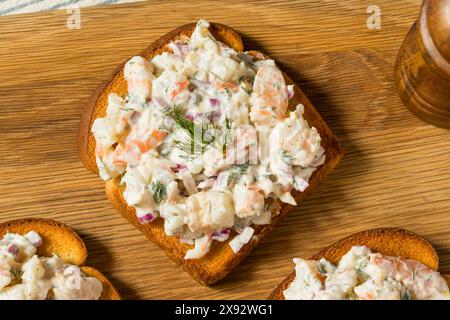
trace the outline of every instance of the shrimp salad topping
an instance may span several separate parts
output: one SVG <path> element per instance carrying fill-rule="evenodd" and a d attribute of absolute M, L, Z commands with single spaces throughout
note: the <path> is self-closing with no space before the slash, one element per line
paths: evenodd
<path fill-rule="evenodd" d="M 46 299 L 63 300 L 74 300 L 78 299 L 89 300 L 97 300 L 101 295 L 102 289 L 102 283 L 95 278 L 85 276 L 78 266 L 67 264 L 60 258 L 56 255 L 49 257 L 41 257 L 36 254 L 37 248 L 42 244 L 42 240 L 38 233 L 31 231 L 26 234 L 22 235 L 11 233 L 7 233 L 0 242 L 0 300 L 42 300 Z"/>
<path fill-rule="evenodd" d="M 295 111 L 288 111 L 289 100 L 293 94 L 293 86 L 287 85 L 282 73 L 273 61 L 238 52 L 216 40 L 209 31 L 208 21 L 200 20 L 190 38 L 177 40 L 169 44 L 172 52 L 164 52 L 148 61 L 138 55 L 125 63 L 124 76 L 128 85 L 128 94 L 124 97 L 110 93 L 105 117 L 96 119 L 91 129 L 96 140 L 96 161 L 101 179 L 108 180 L 120 176 L 120 184 L 124 185 L 124 197 L 127 203 L 134 208 L 141 223 L 148 223 L 158 217 L 164 218 L 165 233 L 170 236 L 178 236 L 182 242 L 195 246 L 186 253 L 185 259 L 199 259 L 209 251 L 212 241 L 226 241 L 233 231 L 238 234 L 230 245 L 235 253 L 252 238 L 255 225 L 269 224 L 276 200 L 295 205 L 291 191 L 304 191 L 312 174 L 324 161 L 325 157 L 318 131 L 303 119 L 303 105 L 298 105 Z"/>
<path fill-rule="evenodd" d="M 296 273 L 296 277 L 284 293 L 285 300 L 332 300 L 336 299 L 363 300 L 425 300 L 450 299 L 450 292 L 447 284 L 440 274 L 417 261 L 398 258 L 371 252 L 369 248 L 364 246 L 354 246 L 347 254 L 343 256 L 337 266 L 322 258 L 320 261 L 294 259 Z"/>

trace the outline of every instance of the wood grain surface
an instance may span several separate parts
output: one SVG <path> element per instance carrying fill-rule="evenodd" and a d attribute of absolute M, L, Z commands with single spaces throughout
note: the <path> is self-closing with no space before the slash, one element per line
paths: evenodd
<path fill-rule="evenodd" d="M 242 1 L 180 2 L 158 1 L 81 10 L 81 30 L 66 29 L 67 12 L 63 11 L 0 18 L 0 185 L 1 221 L 22 217 L 48 217 L 68 224 L 83 236 L 89 251 L 88 263 L 109 277 L 125 299 L 244 299 L 263 299 L 293 268 L 292 257 L 307 257 L 333 242 L 354 232 L 375 227 L 403 227 L 421 234 L 435 246 L 441 258 L 441 271 L 450 273 L 450 132 L 427 125 L 413 116 L 401 103 L 394 86 L 393 67 L 398 50 L 409 28 L 419 13 L 420 0 L 388 0 Z M 104 183 L 84 168 L 77 157 L 76 133 L 82 110 L 91 92 L 117 65 L 175 27 L 202 18 L 231 25 L 242 34 L 247 48 L 262 50 L 275 58 L 286 72 L 301 86 L 343 143 L 346 153 L 338 169 L 257 248 L 231 275 L 211 288 L 203 287 L 194 281 L 116 212 L 104 196 Z M 383 12 L 381 30 L 367 30 L 367 6 L 378 4 Z"/>

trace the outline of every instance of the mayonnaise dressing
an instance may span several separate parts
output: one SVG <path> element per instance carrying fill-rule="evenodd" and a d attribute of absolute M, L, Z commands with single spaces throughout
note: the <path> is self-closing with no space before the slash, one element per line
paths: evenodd
<path fill-rule="evenodd" d="M 96 300 L 100 298 L 102 290 L 102 283 L 95 278 L 85 276 L 78 266 L 67 264 L 60 258 L 56 255 L 49 257 L 41 257 L 36 254 L 37 248 L 42 244 L 42 240 L 38 233 L 31 231 L 26 234 L 22 235 L 11 233 L 6 234 L 0 242 L 0 300 L 42 300 L 46 299 L 63 300 Z"/>
<path fill-rule="evenodd" d="M 340 300 L 344 299 L 357 300 L 423 300 L 450 299 L 450 293 L 446 281 L 435 271 L 417 261 L 388 256 L 377 253 L 372 253 L 368 247 L 362 246 L 354 246 L 347 254 L 342 257 L 338 265 L 334 265 L 325 259 L 318 261 L 298 259 L 294 259 L 296 276 L 288 288 L 283 292 L 286 300 Z"/>
<path fill-rule="evenodd" d="M 246 53 L 239 53 L 216 40 L 208 30 L 209 22 L 200 19 L 190 39 L 176 41 L 169 44 L 172 52 L 164 52 L 148 61 L 141 57 L 134 57 L 125 64 L 124 76 L 128 86 L 128 94 L 125 98 L 111 92 L 105 117 L 96 119 L 92 128 L 96 141 L 96 160 L 101 179 L 108 180 L 120 176 L 121 183 L 125 185 L 124 198 L 134 208 L 141 223 L 148 223 L 158 217 L 163 217 L 165 233 L 170 236 L 178 236 L 182 241 L 196 246 L 186 254 L 186 259 L 198 259 L 208 252 L 212 241 L 225 241 L 233 230 L 239 234 L 246 229 L 246 235 L 232 247 L 236 250 L 252 239 L 249 230 L 257 225 L 270 223 L 273 199 L 296 205 L 292 191 L 303 192 L 308 186 L 308 181 L 312 174 L 324 161 L 325 156 L 317 130 L 310 127 L 303 117 L 303 105 L 298 105 L 295 111 L 287 111 L 293 88 L 286 85 L 283 75 L 272 60 L 259 60 Z"/>

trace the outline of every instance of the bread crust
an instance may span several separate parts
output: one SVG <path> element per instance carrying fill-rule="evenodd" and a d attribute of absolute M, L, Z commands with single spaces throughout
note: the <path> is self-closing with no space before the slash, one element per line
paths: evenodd
<path fill-rule="evenodd" d="M 40 218 L 24 218 L 0 223 L 0 239 L 7 233 L 15 233 L 23 235 L 31 231 L 37 232 L 42 237 L 42 245 L 38 247 L 37 252 L 39 256 L 51 257 L 55 253 L 67 263 L 74 265 L 80 266 L 82 270 L 86 275 L 96 277 L 103 285 L 103 291 L 100 299 L 105 300 L 120 300 L 120 296 L 112 284 L 97 270 L 91 267 L 84 267 L 88 254 L 87 249 L 83 241 L 75 231 L 66 225 L 62 223 L 53 220 Z"/>
<path fill-rule="evenodd" d="M 378 228 L 359 232 L 342 239 L 323 249 L 311 257 L 312 260 L 318 260 L 324 258 L 333 263 L 337 264 L 343 255 L 350 250 L 352 246 L 361 245 L 368 246 L 373 252 L 377 252 L 385 255 L 401 257 L 407 259 L 412 259 L 418 261 L 434 270 L 438 270 L 439 260 L 438 256 L 432 245 L 422 237 L 413 232 L 398 228 Z M 283 291 L 288 288 L 295 277 L 295 271 L 293 271 L 273 290 L 267 299 L 274 300 L 284 300 L 284 296 Z M 443 276 L 449 284 L 449 276 Z"/>
<path fill-rule="evenodd" d="M 271 224 L 255 227 L 255 236 L 236 255 L 227 244 L 234 237 L 233 233 L 228 241 L 222 242 L 214 241 L 209 252 L 202 259 L 192 260 L 184 260 L 185 252 L 192 247 L 182 243 L 175 237 L 169 237 L 164 232 L 162 219 L 158 218 L 151 223 L 143 225 L 137 219 L 134 208 L 128 206 L 122 195 L 123 188 L 119 186 L 118 178 L 106 182 L 106 194 L 116 209 L 132 224 L 163 249 L 166 254 L 181 266 L 195 279 L 203 285 L 210 285 L 223 278 L 251 252 L 254 247 L 278 225 L 287 214 L 290 206 L 283 204 L 277 204 L 272 216 Z M 120 64 L 109 79 L 99 86 L 90 99 L 81 121 L 79 137 L 79 147 L 80 157 L 87 168 L 94 172 L 98 172 L 95 162 L 95 140 L 90 129 L 95 118 L 104 116 L 109 93 L 114 92 L 122 96 L 126 94 L 126 82 L 123 77 L 123 64 Z M 301 102 L 305 108 L 304 116 L 310 125 L 316 127 L 321 136 L 322 144 L 325 150 L 326 160 L 312 175 L 309 186 L 305 192 L 293 194 L 299 205 L 304 197 L 312 191 L 335 167 L 343 155 L 343 149 L 337 139 L 308 99 L 298 86 L 294 86 L 294 97 L 290 100 L 289 109 L 293 109 Z M 148 59 L 156 55 L 169 50 L 167 44 L 182 37 L 189 37 L 195 28 L 195 24 L 188 24 L 172 31 L 155 42 L 142 52 L 141 56 Z M 238 51 L 243 51 L 243 43 L 238 33 L 227 26 L 211 23 L 210 30 L 217 40 L 222 42 Z M 294 84 L 294 82 L 285 74 L 286 84 Z M 254 51 L 250 53 L 257 56 L 258 52 Z"/>

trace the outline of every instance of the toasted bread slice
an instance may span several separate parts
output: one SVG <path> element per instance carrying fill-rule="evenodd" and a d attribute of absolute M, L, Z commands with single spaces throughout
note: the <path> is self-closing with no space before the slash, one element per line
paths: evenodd
<path fill-rule="evenodd" d="M 413 232 L 397 228 L 379 228 L 356 233 L 334 243 L 311 257 L 312 260 L 318 260 L 324 258 L 336 265 L 339 262 L 342 256 L 346 254 L 352 247 L 357 245 L 369 247 L 372 251 L 391 256 L 397 256 L 406 259 L 412 259 L 418 261 L 434 270 L 438 270 L 439 259 L 435 250 L 429 242 Z M 283 291 L 288 288 L 295 277 L 295 271 L 293 271 L 273 290 L 268 299 L 273 300 L 284 300 L 284 296 Z M 450 277 L 443 275 L 444 279 L 450 284 Z"/>
<path fill-rule="evenodd" d="M 134 208 L 128 206 L 122 195 L 123 190 L 116 179 L 106 182 L 106 194 L 113 204 L 127 220 L 163 249 L 168 256 L 178 263 L 200 283 L 206 285 L 212 284 L 225 276 L 249 254 L 252 250 L 287 214 L 289 206 L 284 204 L 277 204 L 272 214 L 271 224 L 256 227 L 253 239 L 236 254 L 231 249 L 228 245 L 228 241 L 222 242 L 214 241 L 208 254 L 198 260 L 184 260 L 185 252 L 192 247 L 182 243 L 175 237 L 169 237 L 164 233 L 163 221 L 160 217 L 148 224 L 142 225 L 137 219 Z M 128 88 L 123 75 L 123 63 L 114 72 L 110 78 L 99 86 L 90 99 L 87 107 L 81 119 L 79 137 L 79 147 L 80 157 L 85 166 L 96 174 L 98 170 L 95 161 L 95 139 L 90 131 L 94 120 L 105 115 L 108 95 L 113 92 L 124 97 Z M 316 170 L 310 180 L 309 186 L 305 192 L 294 194 L 296 200 L 299 204 L 307 194 L 335 168 L 343 154 L 343 150 L 338 140 L 333 134 L 320 115 L 298 86 L 295 86 L 294 96 L 290 101 L 289 109 L 293 109 L 301 102 L 305 108 L 304 116 L 310 125 L 316 127 L 321 136 L 322 143 L 326 154 L 326 162 Z M 195 28 L 195 24 L 188 24 L 172 31 L 152 44 L 139 55 L 147 59 L 166 51 L 170 51 L 168 44 L 177 39 L 190 37 Z M 219 24 L 212 23 L 209 29 L 216 39 L 233 48 L 237 51 L 243 51 L 243 43 L 238 33 L 229 27 Z M 293 84 L 291 79 L 285 74 L 287 84 Z M 231 234 L 230 241 L 235 236 Z M 257 51 L 251 54 L 256 55 Z"/>
<path fill-rule="evenodd" d="M 55 253 L 66 262 L 73 265 L 82 266 L 86 263 L 87 255 L 87 250 L 85 244 L 75 231 L 66 225 L 49 219 L 32 218 L 14 220 L 0 224 L 0 240 L 7 232 L 21 234 L 25 234 L 31 231 L 37 232 L 42 238 L 42 244 L 37 250 L 38 256 L 51 256 Z M 87 275 L 97 278 L 103 285 L 103 289 L 101 297 L 102 300 L 121 300 L 120 296 L 111 283 L 96 269 L 89 267 L 81 267 L 82 271 Z"/>

